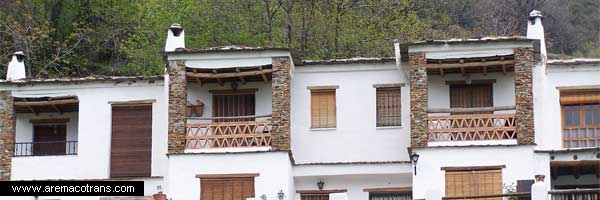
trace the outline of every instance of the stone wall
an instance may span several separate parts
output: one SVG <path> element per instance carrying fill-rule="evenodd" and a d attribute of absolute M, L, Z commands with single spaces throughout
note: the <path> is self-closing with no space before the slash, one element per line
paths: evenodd
<path fill-rule="evenodd" d="M 0 179 L 5 181 L 10 180 L 11 176 L 11 160 L 13 153 L 14 149 L 15 137 L 15 113 L 14 109 L 13 98 L 10 92 L 5 91 L 1 91 L 0 94 Z"/>
<path fill-rule="evenodd" d="M 428 78 L 426 68 L 426 59 L 424 53 L 417 52 L 413 53 L 410 53 L 409 58 L 410 92 L 410 108 L 411 138 L 411 147 L 426 147 L 428 139 L 428 116 L 427 112 L 428 106 L 428 87 L 427 82 Z"/>
<path fill-rule="evenodd" d="M 532 86 L 533 82 L 532 75 L 532 69 L 534 61 L 533 56 L 533 49 L 529 47 L 525 48 L 514 48 L 515 71 L 514 69 L 515 88 L 516 122 L 516 128 L 518 144 L 535 144 L 534 124 L 533 101 L 533 97 Z"/>
<path fill-rule="evenodd" d="M 273 125 L 272 136 L 272 146 L 273 150 L 282 151 L 290 151 L 290 114 L 291 100 L 290 83 L 291 79 L 290 74 L 291 63 L 290 58 L 286 56 L 287 57 L 274 57 L 272 60 L 272 66 L 274 71 L 272 74 L 272 121 Z"/>
<path fill-rule="evenodd" d="M 186 114 L 187 96 L 187 84 L 185 66 L 184 61 L 169 61 L 168 69 L 169 79 L 168 119 L 169 124 L 168 127 L 168 153 L 183 153 L 185 149 Z"/>

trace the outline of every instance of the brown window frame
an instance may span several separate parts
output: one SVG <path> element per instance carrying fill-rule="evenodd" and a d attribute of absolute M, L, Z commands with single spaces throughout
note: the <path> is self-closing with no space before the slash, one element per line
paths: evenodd
<path fill-rule="evenodd" d="M 376 89 L 376 127 L 394 127 L 402 125 L 402 106 L 401 89 L 402 85 L 393 85 L 381 86 L 373 85 Z M 397 105 L 392 105 L 396 103 L 397 101 Z M 392 118 L 391 121 L 389 118 Z M 389 119 L 383 119 L 387 118 Z"/>
<path fill-rule="evenodd" d="M 444 167 L 441 169 L 445 171 L 445 197 L 467 196 L 488 195 L 503 194 L 503 177 L 502 169 L 506 166 L 478 166 L 476 167 Z M 453 187 L 449 183 L 449 176 L 457 176 L 471 176 L 466 182 L 465 177 L 461 177 L 462 182 L 460 184 L 461 188 L 463 194 L 456 195 L 458 189 L 449 190 L 449 188 L 457 188 L 456 181 Z M 491 173 L 493 178 L 494 174 L 499 176 L 499 181 L 494 179 L 490 180 L 475 176 L 486 176 L 485 173 Z M 496 190 L 494 194 L 486 192 L 487 189 L 490 189 L 488 185 L 484 185 L 483 189 L 484 191 L 482 195 L 480 186 L 483 184 L 490 184 L 492 188 L 490 190 Z M 465 189 L 471 190 L 469 192 L 465 192 Z"/>
<path fill-rule="evenodd" d="M 600 147 L 600 120 L 597 121 L 596 117 L 600 118 L 600 115 L 596 116 L 596 113 L 600 113 L 600 103 L 570 103 L 566 104 L 561 104 L 561 116 L 562 132 L 561 130 L 562 146 L 564 148 L 577 148 L 596 147 Z M 568 112 L 569 107 L 574 107 L 577 106 L 578 118 L 578 125 L 568 125 L 567 123 L 566 116 Z M 590 112 L 591 124 L 586 124 L 588 117 L 586 115 L 588 111 Z M 569 131 L 569 138 L 566 138 L 567 131 Z M 587 110 L 588 106 L 593 108 L 591 110 Z M 575 129 L 576 133 L 572 134 Z M 581 131 L 585 130 L 585 134 Z M 590 135 L 590 131 L 594 133 Z M 584 137 L 581 137 L 582 133 Z"/>
<path fill-rule="evenodd" d="M 153 118 L 154 110 L 153 102 L 145 101 L 130 101 L 128 102 L 110 102 L 111 106 L 111 134 L 110 155 L 109 178 L 115 178 L 152 177 L 152 146 Z M 126 129 L 139 129 L 135 131 L 125 130 L 120 123 L 126 123 L 122 119 L 118 119 L 119 115 L 115 115 L 115 113 L 124 112 L 140 111 L 149 111 L 145 124 L 148 129 L 141 133 L 139 124 L 134 125 L 128 124 Z M 135 136 L 135 143 L 130 142 L 125 146 L 123 142 L 131 141 L 133 135 L 131 133 L 140 134 Z M 128 113 L 126 117 L 133 117 L 132 113 Z M 137 124 L 142 120 L 136 119 Z M 147 141 L 139 141 L 144 139 Z M 130 157 L 135 155 L 135 158 Z M 136 164 L 131 164 L 133 162 Z"/>
<path fill-rule="evenodd" d="M 310 107 L 311 127 L 312 129 L 335 128 L 337 127 L 337 86 L 315 86 L 313 87 L 307 87 L 310 91 Z M 321 106 L 321 104 L 315 104 L 316 98 L 334 98 L 331 101 L 333 105 L 329 105 L 330 101 L 331 100 L 325 99 L 325 106 Z M 317 97 L 316 95 L 322 95 L 321 97 Z M 323 118 L 323 112 L 326 115 Z M 318 101 L 323 101 L 320 99 L 318 99 Z M 324 111 L 321 109 L 326 109 Z M 325 120 L 325 122 L 322 121 Z"/>
<path fill-rule="evenodd" d="M 243 199 L 248 198 L 255 198 L 255 177 L 257 177 L 261 174 L 257 173 L 246 173 L 242 174 L 197 174 L 195 177 L 200 179 L 200 186 L 201 194 L 200 192 L 201 199 L 211 197 L 217 192 L 222 192 L 222 197 L 229 196 L 236 200 L 236 194 L 234 193 L 236 186 L 241 188 L 238 188 L 238 196 Z M 248 183 L 251 183 L 251 189 L 246 191 L 246 187 Z M 214 189 L 213 185 L 214 186 L 220 184 L 221 188 Z M 212 189 L 210 194 L 206 193 L 208 189 Z M 229 189 L 230 187 L 231 191 L 225 191 L 225 189 Z"/>

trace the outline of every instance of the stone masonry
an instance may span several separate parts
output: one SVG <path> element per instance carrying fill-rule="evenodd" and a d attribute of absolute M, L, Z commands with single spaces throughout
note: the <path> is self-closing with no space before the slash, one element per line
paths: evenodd
<path fill-rule="evenodd" d="M 15 113 L 14 109 L 13 98 L 10 92 L 5 91 L 1 91 L 0 94 L 0 180 L 4 181 L 8 181 L 11 177 L 11 160 L 13 153 L 14 149 L 15 137 Z"/>
<path fill-rule="evenodd" d="M 515 68 L 514 72 L 515 88 L 515 94 L 516 116 L 515 114 L 517 138 L 518 144 L 534 144 L 535 142 L 534 128 L 533 97 L 532 86 L 533 82 L 532 75 L 532 69 L 534 60 L 533 57 L 533 49 L 529 47 L 525 48 L 515 48 L 514 51 Z"/>
<path fill-rule="evenodd" d="M 187 84 L 185 66 L 182 61 L 169 61 L 168 69 L 169 79 L 168 120 L 169 123 L 168 128 L 168 153 L 183 153 L 185 149 L 186 119 L 187 91 Z"/>
<path fill-rule="evenodd" d="M 428 116 L 427 112 L 428 106 L 428 89 L 427 80 L 428 78 L 426 68 L 426 61 L 425 54 L 420 52 L 413 53 L 410 53 L 409 57 L 410 101 L 411 144 L 411 147 L 426 147 L 428 139 Z"/>
<path fill-rule="evenodd" d="M 273 70 L 272 77 L 272 121 L 273 125 L 272 136 L 272 149 L 278 151 L 290 151 L 290 112 L 291 100 L 290 83 L 291 79 L 290 74 L 290 67 L 291 63 L 290 58 L 286 56 L 287 57 L 274 57 L 272 60 L 272 66 Z"/>

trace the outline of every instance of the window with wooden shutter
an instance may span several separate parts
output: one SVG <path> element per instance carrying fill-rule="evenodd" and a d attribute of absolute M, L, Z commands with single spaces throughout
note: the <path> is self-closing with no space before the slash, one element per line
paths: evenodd
<path fill-rule="evenodd" d="M 67 128 L 65 123 L 57 123 L 55 124 L 33 124 L 33 153 L 34 156 L 55 155 L 65 155 L 66 136 Z"/>
<path fill-rule="evenodd" d="M 255 116 L 255 93 L 256 89 L 244 89 L 246 90 L 228 91 L 213 91 L 213 117 L 228 117 L 251 116 Z M 242 119 L 220 119 L 214 120 L 215 122 L 238 121 L 254 121 L 254 118 L 244 118 Z"/>
<path fill-rule="evenodd" d="M 502 173 L 501 169 L 470 170 L 462 170 L 450 171 L 446 170 L 445 181 L 445 197 L 469 196 L 486 195 L 498 194 L 502 194 Z M 487 198 L 490 199 L 502 199 L 500 198 Z"/>
<path fill-rule="evenodd" d="M 204 200 L 206 199 L 211 200 L 244 200 L 255 196 L 254 187 L 254 178 L 226 178 L 220 179 L 201 179 L 201 199 Z"/>
<path fill-rule="evenodd" d="M 562 106 L 563 147 L 567 148 L 590 147 L 600 147 L 600 89 L 596 88 L 579 88 L 575 89 L 571 88 L 560 88 L 560 102 Z"/>
<path fill-rule="evenodd" d="M 376 121 L 378 127 L 391 126 L 401 126 L 401 104 L 400 87 L 381 87 L 376 89 Z"/>
<path fill-rule="evenodd" d="M 492 84 L 474 84 L 470 85 L 450 85 L 450 108 L 465 108 L 488 107 L 493 107 L 493 99 Z M 476 113 L 481 113 L 480 111 Z"/>
<path fill-rule="evenodd" d="M 311 128 L 336 128 L 336 89 L 311 89 Z"/>
<path fill-rule="evenodd" d="M 134 104 L 130 105 L 126 104 L 113 104 L 112 109 L 112 132 L 111 143 L 110 166 L 110 178 L 125 177 L 147 177 L 151 176 L 151 161 L 152 139 L 152 104 Z"/>
<path fill-rule="evenodd" d="M 329 200 L 329 195 L 333 193 L 345 193 L 348 191 L 345 189 L 335 189 L 331 190 L 299 190 L 295 192 L 300 193 L 301 200 Z"/>

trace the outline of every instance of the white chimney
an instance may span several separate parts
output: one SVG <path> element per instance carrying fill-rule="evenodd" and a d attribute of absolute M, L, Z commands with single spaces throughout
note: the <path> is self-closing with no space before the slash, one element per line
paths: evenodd
<path fill-rule="evenodd" d="M 25 55 L 22 51 L 18 51 L 14 53 L 13 52 L 12 59 L 8 65 L 7 71 L 6 80 L 16 80 L 26 78 L 24 61 Z"/>
<path fill-rule="evenodd" d="M 546 62 L 547 56 L 545 41 L 544 30 L 542 23 L 542 16 L 543 18 L 541 11 L 536 10 L 532 10 L 529 15 L 528 25 L 527 30 L 527 38 L 534 39 L 538 39 L 540 42 L 540 46 L 541 60 Z"/>
<path fill-rule="evenodd" d="M 167 33 L 167 37 L 165 47 L 165 52 L 169 52 L 173 51 L 178 48 L 185 48 L 185 33 L 183 29 L 180 24 L 177 23 L 173 23 L 168 29 Z"/>

